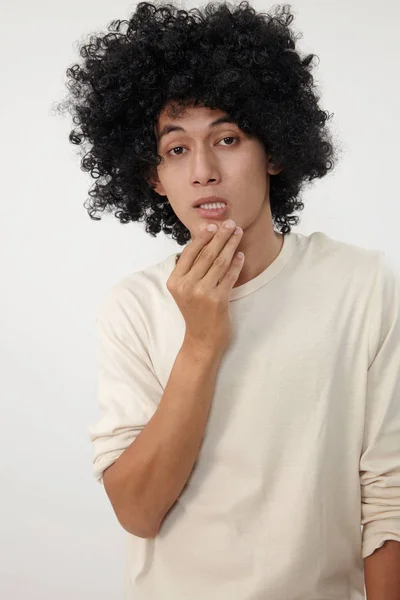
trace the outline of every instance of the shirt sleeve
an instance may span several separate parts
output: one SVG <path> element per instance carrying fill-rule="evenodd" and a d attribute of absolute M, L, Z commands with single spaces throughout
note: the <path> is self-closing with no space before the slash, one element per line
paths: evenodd
<path fill-rule="evenodd" d="M 378 267 L 370 301 L 370 361 L 367 376 L 367 390 L 363 446 L 360 462 L 362 544 L 362 558 L 364 559 L 389 540 L 400 541 L 400 273 L 393 263 L 383 252 L 379 252 Z"/>
<path fill-rule="evenodd" d="M 107 294 L 96 317 L 96 324 L 98 336 L 98 380 L 97 393 L 100 416 L 98 422 L 89 428 L 89 435 L 93 449 L 93 475 L 98 482 L 103 484 L 103 471 L 115 462 L 128 446 L 132 443 L 154 414 L 159 404 L 163 389 L 155 373 L 146 345 L 146 328 L 145 317 L 141 306 L 130 289 L 117 283 Z"/>

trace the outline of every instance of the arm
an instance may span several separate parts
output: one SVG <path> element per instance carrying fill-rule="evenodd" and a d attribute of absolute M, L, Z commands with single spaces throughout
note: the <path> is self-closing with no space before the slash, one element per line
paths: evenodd
<path fill-rule="evenodd" d="M 364 560 L 364 575 L 367 600 L 400 600 L 400 543 L 393 540 L 387 541 Z"/>
<path fill-rule="evenodd" d="M 399 546 L 400 538 L 400 277 L 398 271 L 382 253 L 375 275 L 375 280 L 370 299 L 370 349 L 367 377 L 364 438 L 360 461 L 361 509 L 361 522 L 363 526 L 362 543 L 362 557 L 364 561 L 366 589 L 369 593 L 368 600 L 400 600 L 398 583 L 400 576 Z"/>
<path fill-rule="evenodd" d="M 188 479 L 199 451 L 205 428 L 215 385 L 215 380 L 220 360 L 220 353 L 216 351 L 203 351 L 185 339 L 176 359 L 167 384 L 156 412 L 138 436 L 116 461 L 104 472 L 103 479 L 105 488 L 120 524 L 129 532 L 140 537 L 154 537 L 158 531 L 162 520 L 182 491 Z"/>

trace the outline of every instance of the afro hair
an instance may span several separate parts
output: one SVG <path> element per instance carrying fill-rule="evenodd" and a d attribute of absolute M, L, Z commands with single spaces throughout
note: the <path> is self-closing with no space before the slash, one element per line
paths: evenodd
<path fill-rule="evenodd" d="M 271 158 L 271 162 L 284 168 L 270 179 L 270 205 L 274 225 L 284 234 L 291 231 L 290 224 L 297 224 L 299 218 L 291 214 L 304 208 L 299 195 L 306 183 L 324 176 L 335 166 L 337 154 L 331 133 L 326 124 L 332 115 L 318 107 L 319 98 L 311 71 L 314 54 L 301 57 L 295 46 L 298 37 L 289 27 L 293 19 L 290 5 L 278 5 L 271 14 L 257 13 L 246 0 L 237 5 L 209 2 L 202 11 L 198 8 L 185 10 L 175 5 L 140 2 L 129 20 L 113 20 L 108 26 L 108 33 L 92 35 L 79 48 L 79 54 L 85 60 L 66 69 L 68 96 L 56 106 L 59 112 L 69 111 L 76 127 L 68 134 L 71 144 L 82 145 L 81 168 L 96 180 L 84 205 L 90 217 L 99 221 L 101 211 L 113 212 L 120 222 L 145 221 L 147 232 L 154 236 L 161 230 L 182 246 L 192 238 L 190 232 L 174 213 L 167 197 L 157 193 L 152 183 L 157 177 L 157 167 L 161 162 L 154 128 L 161 111 L 167 106 L 173 117 L 179 116 L 188 105 L 225 110 L 243 132 L 258 138 Z"/>

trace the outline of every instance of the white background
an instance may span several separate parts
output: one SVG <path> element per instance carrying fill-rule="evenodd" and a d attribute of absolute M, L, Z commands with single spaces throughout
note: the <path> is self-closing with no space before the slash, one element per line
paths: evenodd
<path fill-rule="evenodd" d="M 96 338 L 94 316 L 105 291 L 121 276 L 162 260 L 170 253 L 183 249 L 170 239 L 147 235 L 141 223 L 122 225 L 111 214 L 93 222 L 82 205 L 94 180 L 80 170 L 77 148 L 68 142 L 70 121 L 51 115 L 52 104 L 65 94 L 65 69 L 79 59 L 76 44 L 90 33 L 104 31 L 112 19 L 127 18 L 137 5 L 121 0 L 71 0 L 61 3 L 21 0 L 15 3 L 2 2 L 0 20 L 1 92 L 0 96 L 1 142 L 1 302 L 0 537 L 0 597 L 9 600 L 122 600 L 125 532 L 118 523 L 103 488 L 92 479 L 92 451 L 87 428 L 97 420 L 96 385 Z M 305 207 L 295 231 L 307 234 L 320 230 L 335 238 L 361 246 L 383 250 L 396 261 L 400 258 L 399 219 L 399 62 L 398 25 L 400 18 L 400 4 L 395 0 L 378 5 L 373 1 L 349 0 L 315 1 L 299 0 L 291 6 L 296 18 L 291 26 L 304 34 L 297 47 L 304 52 L 315 52 L 321 60 L 314 73 L 322 94 L 321 107 L 335 114 L 331 126 L 340 138 L 344 153 L 336 169 L 324 179 L 315 181 L 303 197 Z M 267 11 L 271 5 L 260 1 L 252 3 L 256 9 Z M 203 5 L 183 2 L 185 8 Z"/>

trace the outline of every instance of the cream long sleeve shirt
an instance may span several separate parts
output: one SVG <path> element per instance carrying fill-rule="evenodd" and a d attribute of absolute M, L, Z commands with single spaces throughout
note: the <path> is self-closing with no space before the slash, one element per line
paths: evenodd
<path fill-rule="evenodd" d="M 335 240 L 322 232 L 305 235 L 293 232 L 286 234 L 280 254 L 260 275 L 231 291 L 230 304 L 234 330 L 231 344 L 222 357 L 202 446 L 186 486 L 164 520 L 156 537 L 147 540 L 127 533 L 125 596 L 127 600 L 359 600 L 364 598 L 363 559 L 389 539 L 400 541 L 400 275 L 384 253 Z M 165 284 L 175 265 L 176 253 L 161 262 L 124 277 L 109 288 L 97 314 L 99 341 L 99 377 L 98 394 L 101 417 L 90 429 L 95 477 L 101 484 L 103 471 L 131 444 L 156 411 L 185 334 L 185 321 Z"/>

